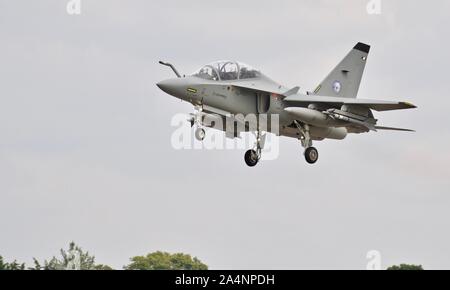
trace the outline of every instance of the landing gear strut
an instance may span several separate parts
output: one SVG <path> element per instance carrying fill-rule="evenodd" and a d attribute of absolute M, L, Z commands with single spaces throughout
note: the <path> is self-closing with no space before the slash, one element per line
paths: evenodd
<path fill-rule="evenodd" d="M 258 127 L 258 131 L 256 133 L 256 141 L 255 148 L 247 151 L 246 152 L 244 156 L 245 163 L 250 167 L 254 167 L 259 161 L 261 157 L 261 153 L 263 146 L 265 142 L 265 135 L 261 137 L 261 132 Z"/>
<path fill-rule="evenodd" d="M 188 120 L 190 123 L 192 128 L 195 125 L 197 127 L 195 131 L 195 138 L 199 141 L 203 141 L 206 135 L 206 131 L 202 128 L 202 107 L 200 106 L 196 106 L 195 108 L 196 112 L 191 114 L 191 118 Z"/>
<path fill-rule="evenodd" d="M 317 162 L 319 156 L 318 151 L 315 147 L 312 147 L 312 142 L 310 134 L 309 125 L 301 123 L 295 120 L 294 123 L 297 127 L 300 133 L 300 140 L 302 145 L 305 149 L 304 154 L 306 160 L 309 164 L 313 164 Z"/>

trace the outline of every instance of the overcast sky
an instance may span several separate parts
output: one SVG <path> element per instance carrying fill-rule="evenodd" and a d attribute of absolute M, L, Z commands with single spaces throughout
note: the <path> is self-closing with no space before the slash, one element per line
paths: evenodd
<path fill-rule="evenodd" d="M 429 269 L 450 268 L 450 129 L 448 69 L 449 65 L 450 1 L 382 1 L 381 15 L 367 15 L 365 0 L 343 1 L 167 1 L 82 0 L 82 15 L 68 15 L 64 0 L 0 0 L 0 256 L 30 263 L 33 257 L 40 259 L 49 258 L 73 240 L 96 255 L 98 262 L 121 268 L 130 257 L 158 250 L 189 253 L 198 257 L 213 269 L 355 269 L 364 269 L 367 263 L 366 254 L 369 250 L 381 251 L 383 267 L 401 263 L 417 263 Z M 219 59 L 234 59 L 253 65 L 275 80 L 289 87 L 301 86 L 302 90 L 312 90 L 359 40 L 372 45 L 358 97 L 409 101 L 419 106 L 417 110 L 376 113 L 380 125 L 414 128 L 417 133 L 381 132 L 347 136 L 346 140 L 315 142 L 321 158 L 313 167 L 305 162 L 298 140 L 282 138 L 279 158 L 248 169 L 243 160 L 244 150 L 174 150 L 169 139 L 175 128 L 169 124 L 174 114 L 193 112 L 192 106 L 165 94 L 155 86 L 157 82 L 174 76 L 170 70 L 157 64 L 160 59 L 173 62 L 182 73 L 189 74 L 206 63 Z"/>

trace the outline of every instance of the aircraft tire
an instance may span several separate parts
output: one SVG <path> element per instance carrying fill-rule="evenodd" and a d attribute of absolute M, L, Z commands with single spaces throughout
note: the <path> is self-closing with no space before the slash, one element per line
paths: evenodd
<path fill-rule="evenodd" d="M 304 153 L 306 161 L 310 164 L 313 164 L 317 162 L 319 155 L 317 149 L 313 147 L 308 147 L 305 151 L 305 153 Z"/>
<path fill-rule="evenodd" d="M 204 129 L 202 128 L 197 128 L 195 131 L 195 138 L 199 141 L 203 141 L 206 135 L 206 133 Z"/>
<path fill-rule="evenodd" d="M 259 159 L 255 150 L 247 150 L 244 157 L 245 162 L 249 167 L 253 167 L 258 163 Z"/>

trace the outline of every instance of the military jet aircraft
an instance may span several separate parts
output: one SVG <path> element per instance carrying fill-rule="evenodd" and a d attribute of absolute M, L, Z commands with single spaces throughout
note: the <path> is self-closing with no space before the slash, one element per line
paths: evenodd
<path fill-rule="evenodd" d="M 277 115 L 279 120 L 278 135 L 299 139 L 305 149 L 304 154 L 306 161 L 311 164 L 315 163 L 318 159 L 318 150 L 311 145 L 313 140 L 335 139 L 342 140 L 350 133 L 361 133 L 380 130 L 413 131 L 407 129 L 378 126 L 372 110 L 382 111 L 417 108 L 412 104 L 406 102 L 363 99 L 356 98 L 370 49 L 369 45 L 359 42 L 312 92 L 299 93 L 299 87 L 287 88 L 272 80 L 259 71 L 243 63 L 232 61 L 219 61 L 206 65 L 191 76 L 182 76 L 172 64 L 160 61 L 160 64 L 168 66 L 173 70 L 177 77 L 159 82 L 157 86 L 165 92 L 175 97 L 193 104 L 196 111 L 190 118 L 191 126 L 196 125 L 195 137 L 199 140 L 203 140 L 205 136 L 203 119 L 205 115 L 213 114 L 225 120 L 233 117 L 234 114 Z M 244 157 L 246 164 L 251 167 L 256 165 L 261 157 L 261 150 L 264 145 L 264 137 L 261 133 L 261 128 L 258 124 L 253 130 L 256 136 L 256 143 L 254 148 L 247 151 Z M 233 132 L 229 137 L 239 137 L 240 132 Z M 247 124 L 244 129 L 253 131 Z M 266 132 L 270 132 L 271 128 L 267 127 Z M 236 118 L 232 121 L 240 122 Z"/>

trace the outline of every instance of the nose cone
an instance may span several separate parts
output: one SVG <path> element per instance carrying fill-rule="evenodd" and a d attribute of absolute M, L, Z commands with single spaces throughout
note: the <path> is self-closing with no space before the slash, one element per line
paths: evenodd
<path fill-rule="evenodd" d="M 185 86 L 182 80 L 183 79 L 178 78 L 176 79 L 170 79 L 162 81 L 156 84 L 162 91 L 166 92 L 166 93 L 179 98 L 183 98 L 182 97 L 185 91 Z"/>
<path fill-rule="evenodd" d="M 159 88 L 165 92 L 167 92 L 168 89 L 170 89 L 170 85 L 167 80 L 166 81 L 162 81 L 156 84 Z"/>

